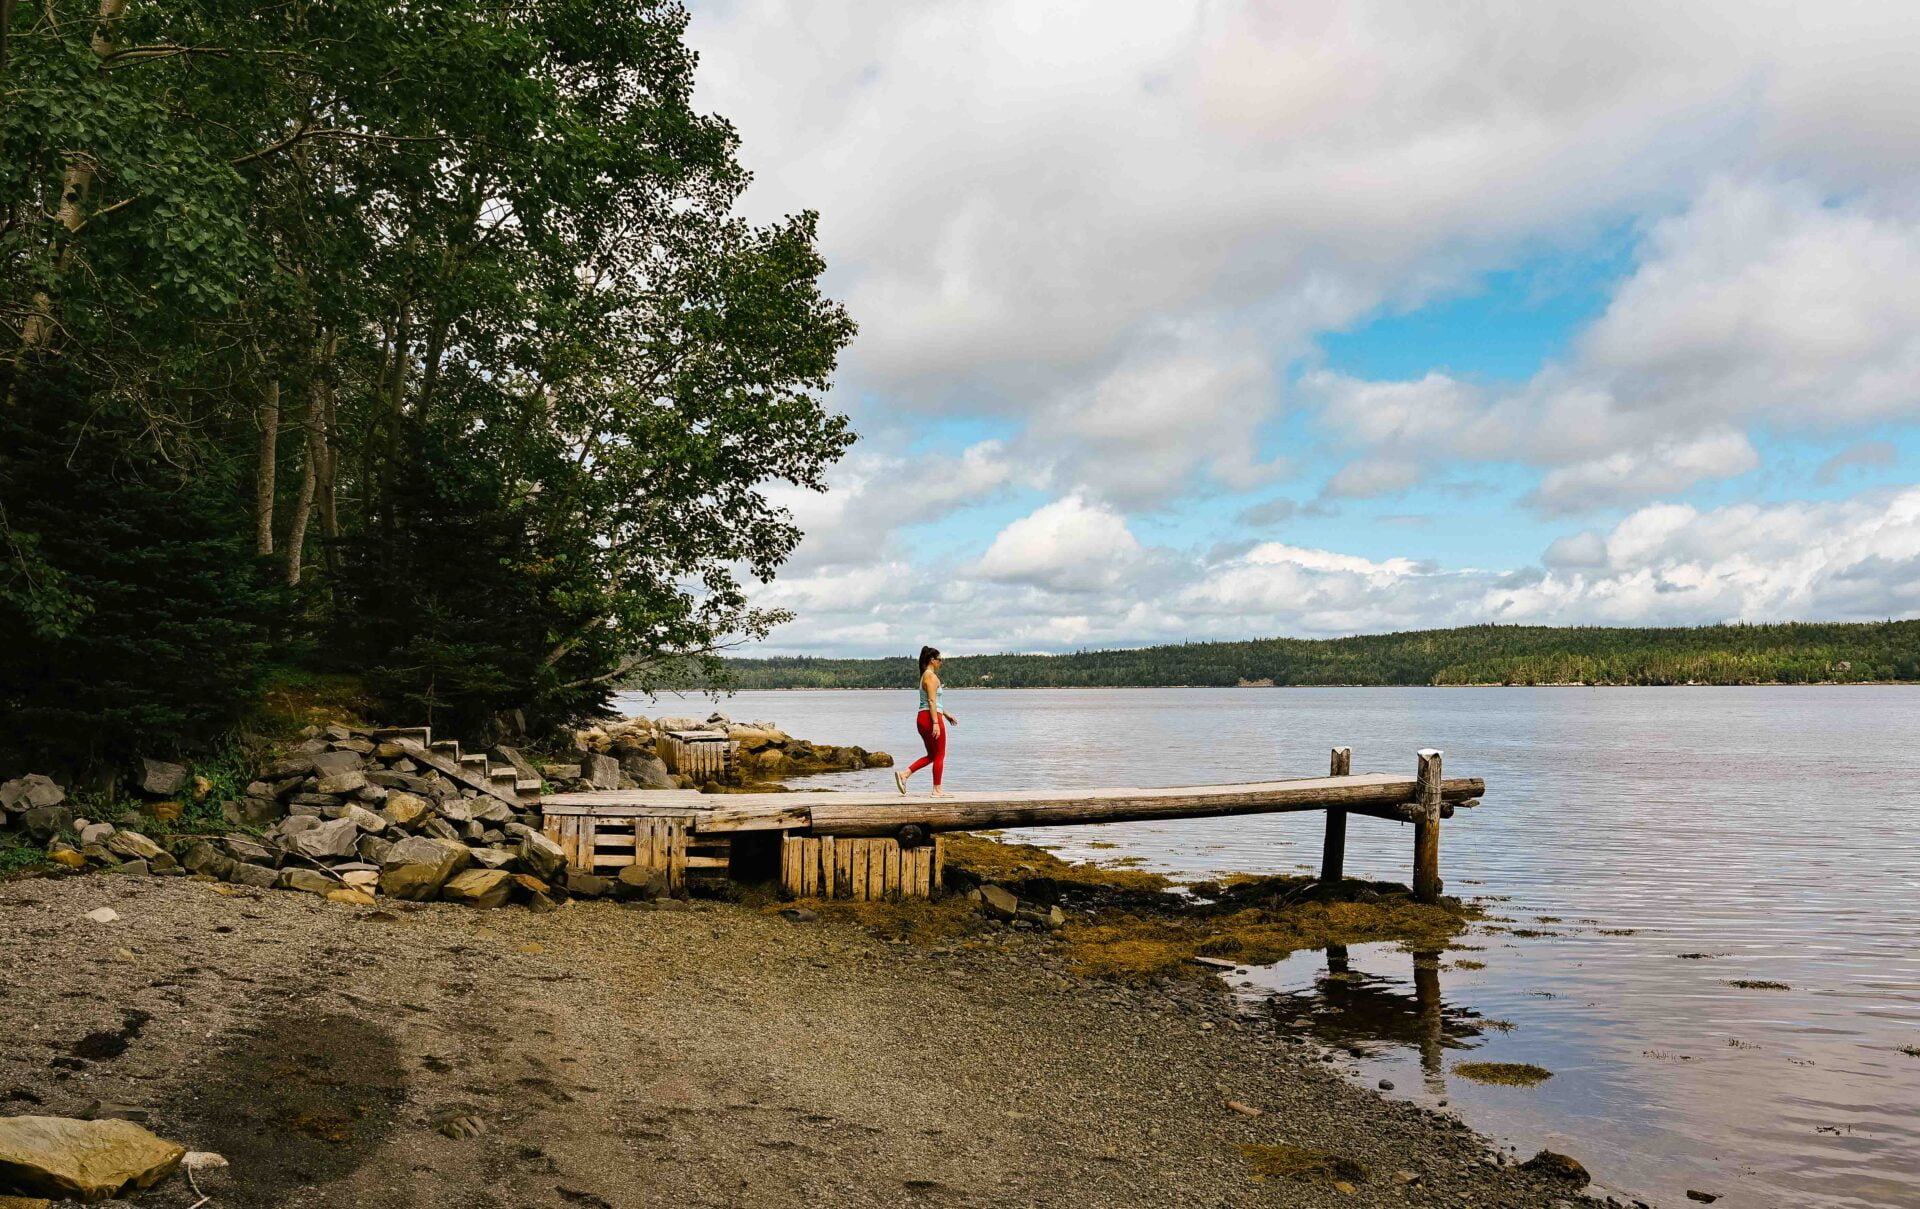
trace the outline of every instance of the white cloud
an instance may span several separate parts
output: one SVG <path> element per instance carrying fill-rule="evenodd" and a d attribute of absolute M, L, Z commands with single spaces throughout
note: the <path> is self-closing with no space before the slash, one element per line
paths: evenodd
<path fill-rule="evenodd" d="M 992 542 L 979 564 L 979 574 L 987 580 L 1032 585 L 1065 592 L 1088 592 L 1116 587 L 1143 560 L 1143 550 L 1119 513 L 1074 495 L 1051 503 L 1008 525 Z"/>
<path fill-rule="evenodd" d="M 1704 480 L 1732 478 L 1758 468 L 1759 456 L 1743 433 L 1723 431 L 1676 442 L 1663 442 L 1637 449 L 1627 450 L 1553 470 L 1546 475 L 1531 498 L 1536 507 L 1549 515 L 1574 514 L 1678 492 Z"/>
<path fill-rule="evenodd" d="M 1685 211 L 1651 226 L 1636 265 L 1565 364 L 1546 367 L 1520 390 L 1497 395 L 1439 372 L 1408 381 L 1364 381 L 1326 372 L 1305 376 L 1302 386 L 1320 401 L 1322 421 L 1345 439 L 1400 463 L 1464 459 L 1522 461 L 1547 471 L 1530 501 L 1550 515 L 1626 505 L 1746 473 L 1759 464 L 1745 428 L 1763 424 L 1778 431 L 1823 433 L 1893 420 L 1920 420 L 1920 210 L 1909 214 L 1861 199 L 1828 204 L 1807 187 L 1769 180 L 1717 181 Z"/>
<path fill-rule="evenodd" d="M 1371 498 L 1407 490 L 1420 481 L 1424 473 L 1420 462 L 1407 458 L 1367 458 L 1347 464 L 1331 477 L 1325 487 L 1325 495 L 1330 498 Z"/>
<path fill-rule="evenodd" d="M 990 559 L 951 578 L 919 570 L 888 580 L 878 610 L 827 602 L 775 638 L 770 650 L 833 650 L 864 654 L 909 649 L 926 640 L 956 652 L 1069 649 L 1079 646 L 1284 635 L 1321 636 L 1482 623 L 1655 625 L 1805 619 L 1854 620 L 1920 616 L 1920 487 L 1841 501 L 1729 506 L 1708 511 L 1666 503 L 1638 509 L 1605 533 L 1587 531 L 1555 541 L 1539 565 L 1507 571 L 1440 567 L 1404 558 L 1377 559 L 1272 541 L 1203 557 L 1141 547 L 1115 515 L 1074 500 L 1062 500 L 1007 528 Z"/>
<path fill-rule="evenodd" d="M 1891 442 L 1880 440 L 1855 443 L 1827 458 L 1815 472 L 1815 482 L 1821 485 L 1829 485 L 1840 480 L 1848 471 L 1855 469 L 1884 469 L 1896 465 L 1899 451 Z"/>

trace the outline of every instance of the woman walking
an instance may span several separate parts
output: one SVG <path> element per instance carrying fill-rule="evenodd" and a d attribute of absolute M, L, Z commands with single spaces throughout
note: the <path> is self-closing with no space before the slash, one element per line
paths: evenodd
<path fill-rule="evenodd" d="M 957 720 L 941 708 L 939 697 L 942 685 L 938 673 L 941 662 L 940 651 L 930 646 L 923 646 L 919 659 L 920 672 L 918 710 L 916 725 L 928 753 L 904 771 L 895 771 L 896 786 L 901 794 L 906 794 L 908 780 L 912 774 L 929 765 L 933 768 L 933 796 L 946 796 L 942 787 L 947 726 L 957 724 Z"/>

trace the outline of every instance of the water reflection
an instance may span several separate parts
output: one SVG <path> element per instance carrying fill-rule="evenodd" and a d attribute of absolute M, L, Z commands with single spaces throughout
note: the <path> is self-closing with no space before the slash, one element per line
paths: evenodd
<path fill-rule="evenodd" d="M 1376 950 L 1363 969 L 1348 946 L 1334 945 L 1322 950 L 1303 950 L 1278 963 L 1236 971 L 1237 989 L 1248 1009 L 1270 1018 L 1276 1028 L 1373 1058 L 1385 1047 L 1400 1047 L 1415 1053 L 1425 1086 L 1432 1095 L 1445 1095 L 1443 1051 L 1475 1048 L 1488 1025 L 1480 1013 L 1465 1005 L 1447 1002 L 1442 993 L 1443 955 L 1437 951 L 1402 952 L 1390 944 L 1355 946 L 1362 951 Z M 1383 964 L 1398 959 L 1406 976 L 1381 972 Z"/>

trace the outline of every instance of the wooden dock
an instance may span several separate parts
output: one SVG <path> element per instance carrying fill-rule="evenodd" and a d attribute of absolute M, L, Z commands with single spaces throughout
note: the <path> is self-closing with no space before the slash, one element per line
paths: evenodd
<path fill-rule="evenodd" d="M 607 874 L 632 864 L 662 874 L 673 892 L 701 879 L 776 877 L 795 896 L 866 898 L 929 896 L 940 888 L 941 832 L 1324 810 L 1326 822 L 1321 878 L 1333 882 L 1343 878 L 1346 822 L 1353 815 L 1414 824 L 1413 890 L 1420 901 L 1433 901 L 1440 894 L 1439 837 L 1441 821 L 1478 802 L 1486 787 L 1480 778 L 1443 779 L 1441 752 L 1422 750 L 1413 776 L 1351 771 L 1351 749 L 1333 748 L 1328 776 L 1228 785 L 950 793 L 944 797 L 890 793 L 778 793 L 707 795 L 692 791 L 598 791 L 555 795 L 541 799 L 545 832 L 565 849 L 571 868 Z"/>

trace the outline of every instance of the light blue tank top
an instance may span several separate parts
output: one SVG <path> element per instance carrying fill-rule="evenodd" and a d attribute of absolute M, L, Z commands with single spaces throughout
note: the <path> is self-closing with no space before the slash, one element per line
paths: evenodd
<path fill-rule="evenodd" d="M 923 711 L 931 711 L 931 706 L 925 684 L 923 679 L 920 685 L 918 699 L 918 708 Z"/>

